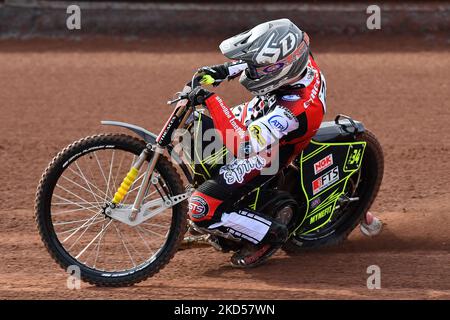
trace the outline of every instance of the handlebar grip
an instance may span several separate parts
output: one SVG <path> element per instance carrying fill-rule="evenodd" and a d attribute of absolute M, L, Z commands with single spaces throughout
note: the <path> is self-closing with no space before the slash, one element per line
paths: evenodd
<path fill-rule="evenodd" d="M 203 75 L 200 81 L 200 84 L 205 85 L 211 85 L 215 83 L 215 79 L 212 76 L 208 75 Z"/>

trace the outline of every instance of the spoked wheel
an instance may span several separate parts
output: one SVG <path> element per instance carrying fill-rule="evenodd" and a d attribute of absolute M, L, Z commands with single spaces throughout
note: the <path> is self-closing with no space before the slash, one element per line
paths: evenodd
<path fill-rule="evenodd" d="M 93 284 L 103 286 L 124 286 L 131 285 L 152 276 L 168 263 L 175 253 L 186 230 L 187 203 L 182 202 L 163 210 L 164 202 L 156 199 L 166 199 L 171 196 L 183 193 L 182 181 L 175 169 L 165 157 L 159 157 L 153 176 L 153 182 L 146 191 L 143 203 L 154 200 L 155 205 L 150 209 L 162 211 L 139 225 L 131 226 L 111 218 L 106 210 L 123 179 L 145 146 L 144 142 L 126 135 L 112 134 L 92 136 L 78 141 L 68 146 L 54 158 L 44 173 L 37 190 L 35 209 L 36 219 L 41 238 L 52 257 L 64 268 L 74 265 L 80 268 L 82 279 Z M 144 164 L 121 204 L 125 207 L 132 206 L 148 165 Z"/>
<path fill-rule="evenodd" d="M 374 135 L 370 131 L 366 130 L 365 132 L 357 136 L 357 141 L 364 141 L 367 143 L 363 159 L 360 170 L 350 178 L 347 190 L 345 190 L 344 198 L 356 198 L 359 200 L 343 204 L 333 213 L 333 217 L 327 225 L 323 227 L 305 235 L 295 235 L 285 243 L 282 249 L 288 253 L 296 253 L 315 248 L 329 246 L 338 244 L 345 240 L 351 232 L 360 222 L 372 204 L 376 197 L 382 181 L 384 170 L 384 160 L 382 148 L 380 144 Z"/>

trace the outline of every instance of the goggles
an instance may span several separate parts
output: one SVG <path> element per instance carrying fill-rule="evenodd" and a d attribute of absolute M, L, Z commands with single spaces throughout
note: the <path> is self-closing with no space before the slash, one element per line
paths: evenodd
<path fill-rule="evenodd" d="M 248 64 L 248 68 L 246 71 L 248 76 L 252 79 L 258 79 L 265 75 L 278 71 L 289 65 L 293 63 L 303 56 L 308 49 L 309 51 L 309 39 L 308 35 L 304 32 L 304 37 L 302 42 L 298 48 L 293 51 L 293 52 L 283 59 L 273 64 L 265 66 L 257 67 L 252 66 Z"/>

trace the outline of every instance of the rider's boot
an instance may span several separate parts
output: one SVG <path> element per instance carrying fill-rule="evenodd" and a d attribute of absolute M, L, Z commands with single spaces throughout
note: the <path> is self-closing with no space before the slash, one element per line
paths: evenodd
<path fill-rule="evenodd" d="M 273 221 L 266 235 L 258 245 L 248 242 L 238 251 L 231 256 L 230 262 L 233 267 L 242 268 L 247 268 L 259 266 L 266 261 L 285 243 L 288 238 L 288 230 L 285 224 Z"/>
<path fill-rule="evenodd" d="M 364 236 L 372 237 L 375 236 L 381 233 L 383 225 L 382 221 L 378 218 L 373 215 L 369 212 L 367 212 L 364 219 L 361 223 L 360 226 L 360 230 Z"/>

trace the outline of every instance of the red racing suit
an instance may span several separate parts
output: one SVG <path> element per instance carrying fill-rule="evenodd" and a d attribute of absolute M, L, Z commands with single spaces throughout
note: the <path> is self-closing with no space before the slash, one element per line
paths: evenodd
<path fill-rule="evenodd" d="M 250 189 L 258 186 L 287 165 L 307 146 L 321 124 L 326 108 L 326 86 L 325 79 L 311 55 L 304 76 L 297 82 L 264 96 L 258 96 L 246 103 L 230 109 L 220 97 L 214 94 L 206 99 L 205 103 L 213 120 L 215 129 L 221 133 L 223 143 L 235 156 L 234 160 L 222 166 L 217 176 L 199 186 L 190 198 L 189 209 L 190 219 L 200 227 L 231 234 L 235 237 L 247 240 L 255 244 L 262 242 L 273 220 L 249 209 L 235 210 L 227 210 L 228 205 L 227 200 L 238 194 L 242 195 Z M 272 166 L 276 157 L 277 161 L 276 170 L 264 175 L 264 169 Z"/>

